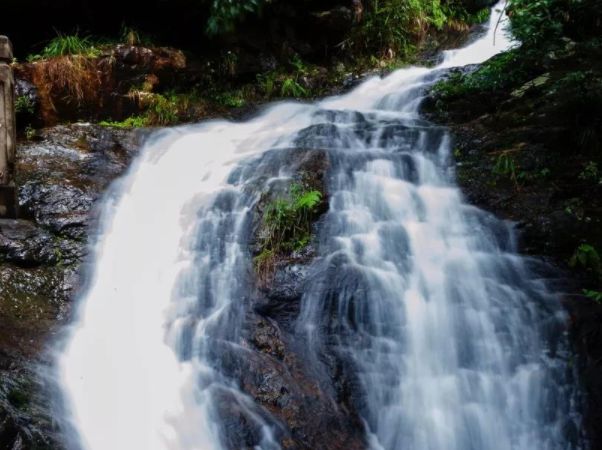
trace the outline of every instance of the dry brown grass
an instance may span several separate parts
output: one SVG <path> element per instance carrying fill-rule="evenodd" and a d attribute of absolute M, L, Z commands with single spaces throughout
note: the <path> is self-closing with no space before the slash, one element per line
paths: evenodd
<path fill-rule="evenodd" d="M 78 55 L 67 55 L 33 63 L 30 66 L 33 82 L 37 87 L 41 101 L 42 115 L 46 117 L 52 117 L 58 110 L 59 106 L 82 107 L 89 103 L 98 102 L 102 83 L 101 72 L 98 68 L 96 59 Z"/>

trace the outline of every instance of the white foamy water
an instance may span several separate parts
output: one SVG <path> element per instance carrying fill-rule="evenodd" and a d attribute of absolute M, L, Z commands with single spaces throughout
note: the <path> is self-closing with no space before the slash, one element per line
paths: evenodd
<path fill-rule="evenodd" d="M 309 105 L 279 104 L 247 123 L 213 122 L 161 132 L 149 141 L 125 179 L 105 201 L 101 231 L 94 253 L 94 269 L 72 333 L 58 364 L 69 419 L 80 438 L 72 445 L 92 450 L 196 450 L 245 447 L 227 437 L 223 399 L 228 398 L 255 428 L 254 447 L 266 450 L 279 449 L 275 422 L 220 369 L 236 348 L 245 311 L 242 301 L 249 287 L 248 224 L 250 212 L 261 193 L 245 187 L 254 175 L 239 172 L 271 148 L 300 147 L 326 149 L 332 166 L 329 173 L 330 208 L 321 231 L 318 262 L 327 278 L 308 287 L 297 326 L 300 339 L 307 339 L 308 352 L 318 354 L 329 336 L 339 342 L 332 351 L 352 363 L 361 387 L 359 412 L 365 422 L 367 440 L 373 449 L 450 450 L 522 450 L 571 448 L 563 433 L 565 421 L 573 419 L 570 388 L 564 385 L 564 366 L 551 347 L 562 349 L 563 337 L 554 336 L 564 319 L 558 304 L 542 282 L 529 275 L 526 262 L 515 254 L 512 229 L 465 203 L 454 184 L 450 162 L 450 141 L 445 131 L 421 120 L 417 111 L 426 86 L 435 81 L 441 68 L 481 62 L 512 45 L 500 26 L 494 46 L 494 31 L 500 12 L 494 8 L 487 33 L 463 49 L 445 52 L 443 62 L 434 69 L 416 67 L 399 70 L 384 78 L 371 78 L 348 94 Z"/>

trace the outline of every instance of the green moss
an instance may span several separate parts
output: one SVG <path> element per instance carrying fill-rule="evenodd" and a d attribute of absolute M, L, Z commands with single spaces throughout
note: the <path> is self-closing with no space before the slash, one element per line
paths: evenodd
<path fill-rule="evenodd" d="M 106 127 L 125 129 L 138 128 L 142 128 L 148 126 L 148 118 L 144 116 L 131 116 L 122 121 L 103 121 L 99 122 L 99 125 Z"/>
<path fill-rule="evenodd" d="M 10 391 L 7 396 L 8 401 L 17 409 L 22 409 L 28 405 L 30 401 L 29 395 L 21 389 L 17 389 L 15 388 Z"/>

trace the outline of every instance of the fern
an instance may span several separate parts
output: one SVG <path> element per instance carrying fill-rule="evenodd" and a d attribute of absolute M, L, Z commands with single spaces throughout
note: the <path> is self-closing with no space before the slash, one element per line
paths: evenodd
<path fill-rule="evenodd" d="M 307 97 L 307 90 L 302 86 L 293 78 L 287 78 L 282 82 L 281 93 L 282 97 Z"/>
<path fill-rule="evenodd" d="M 598 303 L 602 303 L 602 292 L 598 291 L 590 290 L 583 290 L 583 292 L 586 297 L 591 299 Z"/>
<path fill-rule="evenodd" d="M 260 281 L 264 282 L 273 272 L 273 267 L 278 257 L 290 252 L 299 251 L 309 245 L 312 235 L 312 224 L 319 212 L 319 207 L 323 200 L 323 193 L 317 190 L 309 190 L 299 183 L 293 183 L 289 188 L 288 195 L 271 200 L 266 207 L 262 219 L 262 233 L 261 252 L 255 259 L 255 270 L 259 277 Z"/>
<path fill-rule="evenodd" d="M 296 198 L 295 203 L 295 209 L 300 210 L 304 209 L 311 210 L 315 209 L 318 206 L 322 199 L 322 192 L 315 190 L 306 192 Z"/>

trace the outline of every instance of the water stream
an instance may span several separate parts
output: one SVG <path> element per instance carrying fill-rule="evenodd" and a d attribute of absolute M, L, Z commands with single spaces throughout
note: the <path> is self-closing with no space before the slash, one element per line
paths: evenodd
<path fill-rule="evenodd" d="M 320 223 L 312 282 L 307 284 L 293 330 L 305 348 L 305 357 L 319 368 L 324 351 L 343 359 L 358 381 L 355 396 L 368 448 L 391 450 L 518 450 L 582 448 L 567 436 L 567 430 L 580 420 L 575 408 L 575 389 L 567 365 L 568 353 L 563 312 L 557 299 L 532 271 L 530 261 L 516 254 L 513 227 L 465 203 L 455 184 L 448 132 L 421 119 L 418 110 L 426 87 L 436 81 L 445 68 L 481 62 L 512 45 L 500 26 L 494 35 L 500 11 L 495 8 L 485 32 L 469 46 L 444 53 L 442 62 L 435 68 L 412 67 L 367 80 L 350 93 L 311 104 L 285 103 L 274 105 L 254 119 L 243 123 L 217 121 L 160 132 L 150 139 L 130 171 L 105 200 L 101 230 L 94 252 L 94 268 L 73 330 L 58 363 L 69 419 L 77 435 L 70 445 L 91 450 L 180 450 L 246 448 L 247 443 L 233 442 L 222 406 L 226 399 L 245 415 L 255 449 L 281 449 L 281 425 L 243 390 L 227 368 L 229 355 L 251 351 L 240 344 L 252 281 L 252 257 L 249 250 L 254 206 L 269 186 L 291 176 L 294 169 L 286 160 L 292 149 L 318 149 L 327 153 L 329 209 Z"/>

